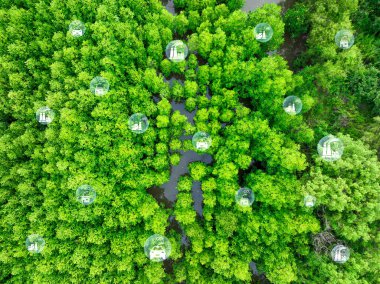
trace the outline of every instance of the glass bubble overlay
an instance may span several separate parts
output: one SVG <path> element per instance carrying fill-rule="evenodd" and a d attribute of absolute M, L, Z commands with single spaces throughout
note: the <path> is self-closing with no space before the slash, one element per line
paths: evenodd
<path fill-rule="evenodd" d="M 131 115 L 128 121 L 128 126 L 131 131 L 138 134 L 144 133 L 148 128 L 149 126 L 149 121 L 147 117 L 142 113 L 136 113 L 132 115 Z"/>
<path fill-rule="evenodd" d="M 302 108 L 302 103 L 301 99 L 295 96 L 290 96 L 286 97 L 283 103 L 283 108 L 285 112 L 291 115 L 295 115 L 301 112 Z"/>
<path fill-rule="evenodd" d="M 84 35 L 86 30 L 85 25 L 79 20 L 75 20 L 71 22 L 69 26 L 69 30 L 70 34 L 74 37 L 80 37 Z"/>
<path fill-rule="evenodd" d="M 349 248 L 343 245 L 336 245 L 331 251 L 331 257 L 334 262 L 340 263 L 344 263 L 348 260 L 350 256 L 350 252 Z"/>
<path fill-rule="evenodd" d="M 195 148 L 200 151 L 206 151 L 210 147 L 212 143 L 212 139 L 210 135 L 208 133 L 201 131 L 199 131 L 194 134 L 192 138 L 192 143 Z"/>
<path fill-rule="evenodd" d="M 166 47 L 166 52 L 165 50 L 166 56 L 167 58 L 173 62 L 180 62 L 185 60 L 188 55 L 189 51 L 187 46 L 183 41 L 179 40 L 173 40 L 175 41 L 171 41 Z"/>
<path fill-rule="evenodd" d="M 239 205 L 243 207 L 248 207 L 252 205 L 255 199 L 254 194 L 251 189 L 247 188 L 241 188 L 236 192 L 235 196 L 235 200 L 237 203 Z"/>
<path fill-rule="evenodd" d="M 97 76 L 93 78 L 90 83 L 90 91 L 94 94 L 98 96 L 102 96 L 106 94 L 108 92 L 109 88 L 109 84 L 108 80 L 100 76 Z"/>
<path fill-rule="evenodd" d="M 43 249 L 45 245 L 45 241 L 44 240 L 40 235 L 36 234 L 33 234 L 28 236 L 25 243 L 26 245 L 27 250 L 32 253 L 40 253 Z"/>
<path fill-rule="evenodd" d="M 315 197 L 311 195 L 306 195 L 304 198 L 304 205 L 307 207 L 313 207 L 315 205 L 316 201 L 316 197 Z"/>
<path fill-rule="evenodd" d="M 271 26 L 269 24 L 265 23 L 260 23 L 254 27 L 254 36 L 257 41 L 262 42 L 267 42 L 272 38 L 273 34 L 273 30 Z"/>
<path fill-rule="evenodd" d="M 36 117 L 37 121 L 41 124 L 46 125 L 52 122 L 55 116 L 55 112 L 48 107 L 46 106 L 39 108 L 36 112 Z"/>
<path fill-rule="evenodd" d="M 166 237 L 159 234 L 154 234 L 147 239 L 144 245 L 144 252 L 147 257 L 152 261 L 156 262 L 160 262 L 166 259 L 170 256 L 171 252 L 171 245 L 170 241 Z"/>
<path fill-rule="evenodd" d="M 324 137 L 318 142 L 317 149 L 319 154 L 324 160 L 329 161 L 335 161 L 339 159 L 340 159 L 343 154 L 344 148 L 343 142 L 338 138 L 330 134 Z"/>
<path fill-rule="evenodd" d="M 88 205 L 93 203 L 95 201 L 96 197 L 96 192 L 92 186 L 86 184 L 85 185 L 81 185 L 81 186 L 77 188 L 76 193 L 76 197 L 77 201 L 84 205 Z"/>
<path fill-rule="evenodd" d="M 335 36 L 335 42 L 338 47 L 342 49 L 349 49 L 354 44 L 355 38 L 353 34 L 350 30 L 343 29 L 343 30 L 338 31 Z"/>

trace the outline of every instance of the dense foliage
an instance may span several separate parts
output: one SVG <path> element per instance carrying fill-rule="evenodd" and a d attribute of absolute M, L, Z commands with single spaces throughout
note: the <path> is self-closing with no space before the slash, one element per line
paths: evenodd
<path fill-rule="evenodd" d="M 353 27 L 350 18 L 354 13 L 356 26 L 360 30 L 367 21 L 373 21 L 374 2 L 319 0 L 297 4 L 282 18 L 281 7 L 271 4 L 249 13 L 241 11 L 242 0 L 221 1 L 173 0 L 179 13 L 171 15 L 158 0 L 95 0 L 0 1 L 0 283 L 190 283 L 249 283 L 253 277 L 248 264 L 253 261 L 272 283 L 376 283 L 379 279 L 379 190 L 380 166 L 375 149 L 379 149 L 378 120 L 364 129 L 378 109 L 378 39 L 369 33 L 367 37 L 357 37 L 357 44 L 347 51 L 339 51 L 333 40 L 336 29 Z M 213 159 L 213 163 L 194 162 L 189 165 L 189 175 L 182 176 L 177 184 L 178 196 L 173 208 L 167 208 L 149 193 L 150 188 L 160 186 L 169 180 L 171 167 L 180 163 L 181 151 L 194 150 L 191 141 L 185 137 L 199 131 L 211 133 L 213 144 L 207 152 Z M 342 265 L 333 264 L 328 252 L 316 253 L 312 236 L 323 231 L 329 232 L 352 249 L 350 261 Z M 294 74 L 280 55 L 268 55 L 268 51 L 279 49 L 284 41 L 285 28 L 294 38 L 307 33 L 307 51 L 296 61 L 301 72 Z M 316 153 L 316 142 L 329 132 L 340 136 L 346 147 L 342 159 L 331 164 L 321 160 Z M 144 255 L 144 241 L 154 233 L 165 235 L 172 243 L 171 259 L 163 264 L 152 262 Z M 191 53 L 185 62 L 174 63 L 165 58 L 165 47 L 172 39 L 181 39 L 188 44 Z M 75 200 L 75 189 L 82 184 L 90 184 L 96 189 L 97 198 L 94 204 L 85 207 Z M 133 134 L 128 128 L 128 116 L 141 111 L 149 118 L 150 126 L 144 134 Z M 302 98 L 304 107 L 301 115 L 290 116 L 283 111 L 282 102 L 289 94 Z M 34 232 L 44 236 L 46 246 L 41 254 L 32 255 L 25 248 L 25 238 Z M 235 204 L 235 192 L 242 186 L 252 188 L 256 199 L 252 207 L 242 208 Z M 89 89 L 90 79 L 100 75 L 110 81 L 110 91 L 103 97 L 94 96 Z M 275 34 L 268 43 L 258 43 L 251 30 L 260 22 L 270 23 Z M 39 125 L 35 118 L 35 111 L 44 104 L 56 111 L 56 118 L 47 126 Z M 194 209 L 191 190 L 194 182 L 200 182 L 203 195 L 203 215 L 199 217 Z M 67 29 L 71 21 L 79 18 L 87 26 L 84 37 L 73 38 Z M 174 101 L 184 103 L 188 111 L 196 111 L 193 124 L 172 106 Z M 315 210 L 302 206 L 306 191 L 319 198 Z M 372 46 L 373 52 L 361 53 L 362 46 Z M 183 232 L 171 226 L 172 215 Z M 358 5 L 365 7 L 358 13 Z M 189 242 L 183 242 L 183 233 Z"/>

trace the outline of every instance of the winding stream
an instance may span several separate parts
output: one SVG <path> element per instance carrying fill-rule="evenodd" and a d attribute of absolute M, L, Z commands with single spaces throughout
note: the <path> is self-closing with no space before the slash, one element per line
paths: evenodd
<path fill-rule="evenodd" d="M 188 164 L 192 162 L 200 161 L 210 165 L 213 161 L 212 156 L 208 154 L 199 154 L 194 151 L 180 151 L 181 157 L 179 165 L 171 167 L 171 171 L 170 180 L 160 187 L 151 187 L 148 191 L 156 200 L 167 208 L 173 208 L 178 193 L 177 186 L 180 176 L 189 174 Z M 295 40 L 291 38 L 285 33 L 285 41 L 282 47 L 277 51 L 272 52 L 279 54 L 285 58 L 291 67 L 293 61 L 305 48 L 305 36 Z M 281 6 L 283 15 L 297 0 L 247 0 L 242 10 L 248 12 L 252 11 L 267 3 L 274 3 Z M 192 188 L 193 206 L 198 215 L 202 217 L 203 209 L 203 198 L 200 182 L 193 182 Z M 173 111 L 179 110 L 181 114 L 186 116 L 191 124 L 194 124 L 194 117 L 197 111 L 189 112 L 185 109 L 185 102 L 177 102 L 171 101 Z M 172 228 L 182 235 L 182 245 L 188 246 L 189 242 L 182 228 L 176 220 L 174 216 L 170 216 L 169 220 L 170 224 L 168 229 Z M 252 271 L 254 283 L 271 283 L 265 278 L 265 274 L 258 271 L 254 262 L 251 262 L 249 265 Z M 177 14 L 173 0 L 161 0 L 162 3 L 171 14 Z M 171 87 L 175 80 L 182 84 L 182 80 L 174 77 L 168 80 L 164 79 Z M 172 270 L 170 265 L 165 265 L 165 270 L 170 273 Z M 182 140 L 193 138 L 190 136 L 181 136 Z M 208 99 L 211 99 L 211 95 L 207 92 Z M 156 103 L 159 98 L 155 98 Z"/>
<path fill-rule="evenodd" d="M 167 208 L 173 208 L 178 193 L 177 186 L 180 176 L 189 174 L 188 164 L 197 161 L 203 162 L 206 164 L 211 164 L 213 160 L 211 155 L 207 154 L 200 154 L 194 151 L 180 151 L 181 159 L 179 164 L 171 167 L 171 173 L 169 181 L 159 187 L 156 186 L 149 189 L 148 191 L 158 202 L 163 204 Z M 192 189 L 192 195 L 194 203 L 194 208 L 198 215 L 202 216 L 203 209 L 202 207 L 203 197 L 201 189 L 201 182 L 193 182 Z M 171 104 L 173 112 L 178 110 L 182 115 L 186 116 L 189 122 L 194 126 L 194 118 L 196 114 L 196 110 L 190 112 L 186 110 L 184 102 L 179 102 L 171 101 Z M 173 76 L 169 80 L 164 78 L 164 81 L 171 86 L 176 82 L 183 85 L 183 80 Z M 179 139 L 184 140 L 192 139 L 192 135 L 184 136 Z M 207 99 L 212 99 L 208 91 L 206 95 Z M 160 100 L 156 96 L 154 99 L 156 103 Z"/>
<path fill-rule="evenodd" d="M 242 9 L 242 10 L 247 12 L 252 11 L 264 5 L 265 4 L 277 4 L 281 6 L 283 11 L 283 13 L 297 1 L 295 0 L 250 0 L 246 0 L 246 1 Z"/>
<path fill-rule="evenodd" d="M 284 13 L 289 7 L 293 5 L 296 0 L 246 0 L 244 5 L 242 8 L 242 10 L 247 12 L 252 11 L 264 5 L 265 4 L 269 4 L 271 3 L 280 5 L 283 9 Z M 175 10 L 174 0 L 161 0 L 162 4 L 165 6 L 168 11 L 174 15 L 177 14 Z"/>

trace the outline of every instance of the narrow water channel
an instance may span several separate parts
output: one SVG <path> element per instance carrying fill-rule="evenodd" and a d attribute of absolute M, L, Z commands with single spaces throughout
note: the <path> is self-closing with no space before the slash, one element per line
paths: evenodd
<path fill-rule="evenodd" d="M 281 6 L 282 7 L 282 11 L 283 13 L 293 5 L 296 1 L 297 0 L 246 0 L 242 10 L 247 12 L 252 11 L 260 7 L 261 7 L 265 4 L 277 4 Z"/>
<path fill-rule="evenodd" d="M 158 187 L 151 187 L 148 191 L 158 202 L 162 204 L 167 208 L 173 208 L 178 193 L 177 186 L 180 176 L 189 174 L 188 164 L 194 162 L 200 161 L 206 164 L 211 164 L 213 160 L 211 155 L 207 154 L 200 154 L 194 151 L 180 151 L 181 159 L 179 164 L 171 167 L 171 171 L 170 180 L 166 183 Z M 203 197 L 201 189 L 201 183 L 197 182 L 193 182 L 192 193 L 194 204 L 194 208 L 198 215 L 202 216 L 203 209 L 202 206 Z M 183 102 L 179 103 L 179 102 L 172 101 L 171 103 L 173 111 L 179 110 L 181 114 L 186 116 L 191 124 L 194 124 L 194 117 L 197 111 L 190 112 L 185 109 L 185 105 Z M 182 140 L 192 139 L 192 136 L 182 136 L 181 139 Z"/>
<path fill-rule="evenodd" d="M 306 50 L 306 35 L 302 36 L 296 39 L 292 39 L 288 34 L 284 34 L 284 39 L 285 39 L 284 43 L 279 50 L 272 51 L 268 53 L 268 55 L 277 53 L 287 60 L 292 70 L 293 70 L 293 62 L 300 54 Z M 295 0 L 246 0 L 242 10 L 246 12 L 249 12 L 261 7 L 265 4 L 277 4 L 282 7 L 282 15 L 297 1 Z M 165 6 L 168 11 L 174 15 L 177 14 L 173 0 L 161 0 L 162 4 Z"/>
<path fill-rule="evenodd" d="M 265 4 L 269 4 L 271 3 L 280 5 L 283 9 L 285 11 L 292 5 L 293 5 L 296 0 L 246 0 L 242 10 L 247 12 L 252 11 L 264 5 Z M 174 2 L 174 0 L 161 0 L 161 2 L 169 12 L 175 15 L 176 13 Z"/>
<path fill-rule="evenodd" d="M 165 198 L 171 202 L 175 202 L 178 191 L 176 189 L 179 177 L 185 175 L 189 173 L 188 164 L 192 162 L 200 161 L 209 164 L 212 162 L 212 156 L 208 154 L 204 154 L 200 155 L 193 151 L 180 151 L 182 156 L 179 165 L 173 166 L 171 170 L 171 174 L 169 182 L 165 183 L 160 187 L 163 189 Z M 198 192 L 198 194 L 193 194 L 194 201 L 199 204 L 199 202 L 203 200 L 202 192 Z M 200 183 L 198 187 L 193 185 L 193 189 L 196 188 L 200 189 Z M 201 210 L 197 213 L 201 214 Z"/>
<path fill-rule="evenodd" d="M 246 1 L 242 9 L 242 10 L 247 12 L 252 11 L 264 5 L 265 4 L 269 4 L 271 3 L 278 4 L 282 2 L 281 0 L 246 0 Z"/>
<path fill-rule="evenodd" d="M 176 14 L 175 9 L 174 0 L 161 0 L 161 2 L 165 7 L 168 11 L 174 15 Z"/>
<path fill-rule="evenodd" d="M 149 193 L 159 202 L 163 204 L 167 208 L 173 208 L 178 193 L 177 184 L 180 177 L 189 173 L 188 164 L 192 162 L 200 161 L 210 165 L 213 161 L 212 156 L 208 154 L 204 154 L 200 155 L 193 151 L 180 151 L 181 159 L 179 165 L 171 167 L 171 173 L 170 180 L 160 187 L 154 187 L 149 189 Z M 305 48 L 305 44 L 306 38 L 304 37 L 295 40 L 290 38 L 289 35 L 285 34 L 285 41 L 282 47 L 277 51 L 270 52 L 274 54 L 278 53 L 286 59 L 291 67 L 293 61 Z M 282 15 L 297 1 L 295 0 L 246 0 L 245 4 L 241 10 L 248 12 L 252 11 L 262 6 L 267 3 L 274 3 L 282 6 Z M 194 202 L 193 206 L 198 215 L 202 217 L 203 209 L 202 205 L 203 199 L 201 187 L 201 182 L 193 182 L 192 191 L 191 191 Z M 194 117 L 196 114 L 196 110 L 192 112 L 188 112 L 185 108 L 184 102 L 177 102 L 171 101 L 173 111 L 179 110 L 182 115 L 185 115 L 190 123 L 194 124 Z M 255 262 L 250 262 L 249 266 L 252 272 L 252 283 L 270 283 L 266 278 L 264 273 L 258 271 Z M 178 231 L 182 236 L 182 245 L 187 246 L 189 243 L 184 231 L 172 215 L 169 219 L 170 225 L 168 229 L 171 227 Z M 161 0 L 162 3 L 171 14 L 177 14 L 173 0 Z M 176 81 L 183 85 L 183 80 L 174 77 L 164 81 L 171 85 Z M 172 272 L 171 264 L 167 264 L 165 269 L 168 273 Z M 209 90 L 206 95 L 208 99 L 212 99 Z M 191 139 L 191 136 L 184 136 L 180 139 Z M 253 160 L 251 166 L 254 166 L 255 162 Z M 154 99 L 157 103 L 157 98 Z"/>
<path fill-rule="evenodd" d="M 171 171 L 170 180 L 166 183 L 158 187 L 156 186 L 149 189 L 148 191 L 156 200 L 167 208 L 173 208 L 178 193 L 177 186 L 180 177 L 189 174 L 189 170 L 188 167 L 189 163 L 200 161 L 206 164 L 211 164 L 213 160 L 211 155 L 207 154 L 200 154 L 194 151 L 180 151 L 181 159 L 179 164 L 171 167 Z M 193 206 L 198 215 L 202 217 L 203 210 L 202 206 L 203 198 L 200 182 L 193 182 L 192 191 L 192 195 L 194 203 Z M 184 102 L 179 102 L 171 101 L 172 111 L 179 111 L 182 115 L 186 116 L 189 122 L 194 125 L 194 118 L 196 114 L 196 110 L 190 112 L 186 110 Z M 164 78 L 164 81 L 171 86 L 176 82 L 183 85 L 183 80 L 177 77 L 172 77 L 169 79 Z M 192 139 L 192 136 L 183 136 L 179 139 L 184 140 Z M 208 88 L 207 91 L 206 97 L 211 100 L 211 96 Z M 160 99 L 158 97 L 154 97 L 154 101 L 157 103 Z"/>

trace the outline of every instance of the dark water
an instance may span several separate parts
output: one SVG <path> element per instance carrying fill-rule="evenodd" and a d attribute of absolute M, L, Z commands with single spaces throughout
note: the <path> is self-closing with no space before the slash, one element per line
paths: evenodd
<path fill-rule="evenodd" d="M 203 208 L 202 204 L 203 200 L 203 196 L 201 188 L 201 182 L 197 181 L 194 181 L 192 187 L 192 191 L 191 191 L 194 202 L 194 206 L 193 204 L 195 210 L 199 216 L 203 216 Z"/>
<path fill-rule="evenodd" d="M 265 4 L 277 4 L 281 6 L 284 12 L 297 1 L 295 0 L 250 0 L 246 0 L 245 4 L 242 9 L 242 10 L 247 12 L 252 11 L 264 5 Z"/>
<path fill-rule="evenodd" d="M 256 265 L 254 262 L 252 262 L 249 264 L 251 271 L 252 269 L 253 274 L 255 275 L 259 275 Z"/>
<path fill-rule="evenodd" d="M 199 154 L 194 151 L 180 151 L 181 159 L 179 164 L 171 167 L 171 171 L 170 180 L 166 183 L 160 186 L 154 186 L 147 191 L 161 204 L 166 208 L 173 208 L 178 193 L 177 186 L 180 176 L 189 174 L 188 164 L 194 162 L 200 161 L 206 164 L 211 164 L 213 160 L 211 155 L 207 154 Z M 202 207 L 203 197 L 200 182 L 193 182 L 192 191 L 192 195 L 194 203 L 194 208 L 198 215 L 202 216 L 203 209 Z M 194 124 L 194 117 L 196 114 L 196 110 L 190 112 L 185 109 L 185 103 L 172 101 L 171 104 L 173 111 L 179 111 L 182 115 L 186 116 L 191 124 Z M 169 80 L 165 79 L 163 80 L 171 85 L 176 81 L 183 84 L 183 81 L 177 78 L 170 78 Z M 180 138 L 183 140 L 192 139 L 192 135 L 185 136 L 185 135 Z M 157 103 L 160 99 L 154 96 L 154 101 Z M 211 98 L 208 91 L 207 98 Z"/>
<path fill-rule="evenodd" d="M 307 48 L 306 44 L 307 36 L 305 35 L 300 36 L 299 38 L 293 39 L 287 34 L 285 34 L 285 41 L 278 52 L 279 56 L 280 55 L 288 61 L 290 67 L 294 72 L 293 64 L 294 60 L 304 52 Z"/>
<path fill-rule="evenodd" d="M 194 117 L 196 114 L 196 110 L 190 112 L 185 109 L 185 103 L 181 102 L 177 102 L 173 101 L 171 103 L 173 111 L 174 111 L 178 110 L 181 114 L 186 116 L 191 124 L 194 124 Z M 190 138 L 191 140 L 191 137 Z"/>
<path fill-rule="evenodd" d="M 292 68 L 293 62 L 302 52 L 306 50 L 306 37 L 301 37 L 297 39 L 292 39 L 285 33 L 285 42 L 278 51 L 272 51 L 272 53 L 277 53 L 283 57 L 288 61 L 290 67 Z M 246 1 L 242 9 L 243 11 L 248 12 L 252 11 L 258 8 L 263 6 L 264 4 L 268 4 L 272 3 L 280 5 L 282 8 L 283 15 L 297 0 L 246 0 Z M 161 0 L 162 4 L 165 6 L 167 10 L 173 14 L 177 14 L 174 5 L 173 0 Z"/>
<path fill-rule="evenodd" d="M 164 76 L 163 78 L 164 82 L 168 83 L 170 86 L 171 88 L 175 82 L 180 83 L 178 84 L 184 85 L 184 78 L 183 76 L 175 75 L 171 77 L 172 78 L 166 79 Z"/>
<path fill-rule="evenodd" d="M 171 171 L 170 180 L 166 183 L 161 186 L 164 191 L 164 196 L 168 201 L 172 203 L 176 201 L 178 192 L 177 188 L 177 184 L 180 176 L 185 175 L 189 173 L 188 164 L 194 162 L 199 162 L 197 161 L 203 162 L 206 164 L 212 164 L 212 157 L 208 154 L 204 154 L 200 155 L 193 151 L 180 151 L 181 155 L 182 155 L 181 160 L 178 166 L 172 166 Z M 203 199 L 201 190 L 198 194 L 193 194 L 194 202 L 199 204 Z M 201 214 L 201 211 L 197 213 Z M 200 189 L 200 184 L 198 188 Z M 193 187 L 194 189 L 194 184 Z"/>
<path fill-rule="evenodd" d="M 206 154 L 199 154 L 194 151 L 180 151 L 181 157 L 180 163 L 176 166 L 171 166 L 171 171 L 170 180 L 166 183 L 159 187 L 151 187 L 148 191 L 156 200 L 166 208 L 173 208 L 178 194 L 177 185 L 180 177 L 189 174 L 188 164 L 192 162 L 200 161 L 210 165 L 213 161 L 212 155 Z M 203 196 L 201 188 L 201 182 L 193 181 L 191 193 L 194 202 L 193 207 L 199 216 L 203 216 Z M 174 216 L 170 216 L 167 230 L 168 232 L 171 228 L 181 235 L 181 241 L 182 249 L 184 249 L 190 245 L 190 242 L 184 231 Z M 189 112 L 185 108 L 185 104 L 182 102 L 171 101 L 173 111 L 179 110 L 182 115 L 185 115 L 190 123 L 194 124 L 194 116 L 196 115 L 196 111 Z M 249 266 L 252 271 L 252 283 L 269 283 L 266 279 L 264 274 L 258 272 L 255 262 L 251 262 Z M 173 273 L 173 261 L 169 260 L 164 261 L 164 268 L 166 272 L 170 274 Z M 172 78 L 168 80 L 164 80 L 169 84 L 171 84 L 178 79 Z M 191 134 L 190 136 L 182 136 L 181 139 L 183 140 L 192 138 Z M 207 87 L 207 98 L 211 100 L 211 95 Z M 157 103 L 160 99 L 155 96 L 154 101 Z M 252 160 L 250 168 L 255 165 L 255 161 Z"/>
<path fill-rule="evenodd" d="M 242 10 L 247 12 L 252 11 L 264 5 L 264 4 L 271 3 L 278 4 L 282 2 L 281 0 L 246 0 L 246 2 L 242 9 Z"/>
<path fill-rule="evenodd" d="M 242 9 L 242 10 L 247 12 L 252 11 L 268 3 L 269 4 L 271 3 L 280 5 L 283 9 L 283 11 L 285 11 L 297 0 L 250 0 L 246 0 L 245 4 Z M 178 13 L 175 9 L 174 1 L 172 0 L 161 0 L 162 4 L 165 6 L 168 11 L 174 15 Z"/>
<path fill-rule="evenodd" d="M 158 201 L 168 208 L 172 208 L 176 199 L 178 192 L 176 188 L 180 176 L 185 175 L 189 173 L 188 164 L 192 162 L 200 161 L 210 165 L 213 161 L 211 156 L 207 154 L 200 155 L 193 151 L 181 152 L 181 160 L 178 166 L 172 166 L 170 180 L 160 187 L 152 187 L 149 191 Z M 302 37 L 294 40 L 285 34 L 285 41 L 280 50 L 271 52 L 274 54 L 277 53 L 285 58 L 291 67 L 293 61 L 301 52 L 305 50 L 305 44 L 306 38 Z M 267 3 L 274 3 L 282 6 L 282 13 L 285 13 L 297 0 L 247 0 L 242 10 L 247 12 L 252 11 L 262 6 Z M 199 215 L 202 216 L 203 210 L 202 206 L 203 198 L 200 182 L 193 182 L 192 191 L 191 191 L 194 202 L 194 208 Z M 196 110 L 191 112 L 187 111 L 183 102 L 170 102 L 174 111 L 179 110 L 182 115 L 185 115 L 190 123 L 194 124 L 194 118 Z M 253 275 L 252 283 L 271 283 L 266 279 L 265 274 L 258 272 L 255 262 L 251 262 L 249 266 L 252 271 Z M 188 246 L 189 242 L 183 230 L 173 216 L 170 216 L 170 225 L 182 235 L 182 245 Z M 173 0 L 161 0 L 163 4 L 170 13 L 177 14 L 174 5 Z M 183 81 L 175 77 L 165 81 L 172 85 L 175 80 L 179 81 L 183 86 Z M 207 89 L 207 98 L 212 99 L 208 88 Z M 191 139 L 191 136 L 184 136 L 180 139 Z"/>
<path fill-rule="evenodd" d="M 276 53 L 280 55 L 288 61 L 289 65 L 292 69 L 293 62 L 300 54 L 306 50 L 306 36 L 302 36 L 296 39 L 292 39 L 289 35 L 285 33 L 284 37 L 285 41 L 279 50 L 274 51 L 270 52 L 274 54 Z M 247 12 L 252 11 L 262 6 L 267 3 L 274 3 L 280 5 L 282 8 L 282 15 L 297 1 L 295 0 L 246 0 L 246 2 L 242 9 L 242 10 Z"/>
<path fill-rule="evenodd" d="M 161 0 L 162 4 L 165 6 L 168 11 L 174 15 L 176 14 L 174 3 L 174 1 L 172 0 Z"/>

